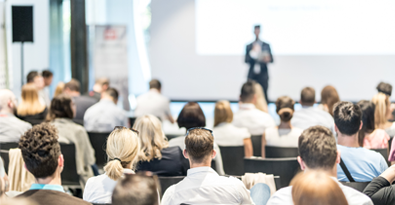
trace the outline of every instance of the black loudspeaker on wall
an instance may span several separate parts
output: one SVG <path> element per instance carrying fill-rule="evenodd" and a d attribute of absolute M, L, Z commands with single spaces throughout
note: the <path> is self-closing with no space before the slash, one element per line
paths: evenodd
<path fill-rule="evenodd" d="M 21 42 L 21 85 L 25 84 L 24 83 L 24 63 L 23 50 L 23 46 L 25 42 L 33 42 L 33 6 L 12 6 L 12 38 L 13 42 Z"/>

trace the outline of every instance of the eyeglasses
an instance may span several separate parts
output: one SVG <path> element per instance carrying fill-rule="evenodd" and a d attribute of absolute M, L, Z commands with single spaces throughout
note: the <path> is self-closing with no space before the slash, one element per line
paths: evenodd
<path fill-rule="evenodd" d="M 115 126 L 113 130 L 113 131 L 119 129 L 128 129 L 138 134 L 139 134 L 139 131 L 136 130 L 132 128 L 128 128 L 123 126 Z"/>
<path fill-rule="evenodd" d="M 189 133 L 191 131 L 195 129 L 200 129 L 204 130 L 209 131 L 212 136 L 214 137 L 213 132 L 212 130 L 207 128 L 201 127 L 195 127 L 188 129 L 186 135 L 186 137 Z"/>

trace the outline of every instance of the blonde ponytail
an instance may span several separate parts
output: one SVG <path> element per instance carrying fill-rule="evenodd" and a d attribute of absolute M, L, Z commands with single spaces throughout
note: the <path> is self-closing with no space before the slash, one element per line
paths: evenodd
<path fill-rule="evenodd" d="M 120 162 L 116 160 L 112 160 L 108 162 L 104 168 L 105 171 L 108 177 L 113 180 L 117 180 L 118 179 L 122 176 L 123 172 L 123 168 L 121 162 Z"/>

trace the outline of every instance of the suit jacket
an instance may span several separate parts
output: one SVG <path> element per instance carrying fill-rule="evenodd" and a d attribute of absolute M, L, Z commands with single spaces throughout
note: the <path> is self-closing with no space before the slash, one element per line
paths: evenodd
<path fill-rule="evenodd" d="M 245 62 L 249 64 L 250 64 L 250 71 L 251 73 L 254 68 L 254 66 L 256 62 L 256 60 L 251 57 L 250 54 L 249 54 L 253 47 L 253 44 L 256 42 L 254 41 L 246 46 Z M 269 44 L 262 41 L 262 51 L 268 51 L 269 54 L 271 59 L 270 63 L 273 63 L 273 57 L 271 51 L 270 45 Z M 267 73 L 267 64 L 263 62 L 259 62 L 261 67 L 261 73 Z"/>
<path fill-rule="evenodd" d="M 18 198 L 25 198 L 29 200 L 31 200 L 39 204 L 40 205 L 71 205 L 69 204 L 76 205 L 88 205 L 92 204 L 81 199 L 74 197 L 62 192 L 51 190 L 29 190 L 19 195 L 18 194 Z"/>

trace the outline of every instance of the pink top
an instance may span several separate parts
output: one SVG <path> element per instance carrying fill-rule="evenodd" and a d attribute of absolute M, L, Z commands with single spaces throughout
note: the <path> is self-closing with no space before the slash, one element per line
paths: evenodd
<path fill-rule="evenodd" d="M 388 142 L 390 139 L 389 135 L 387 134 L 385 130 L 381 129 L 376 129 L 370 134 L 365 134 L 364 142 L 363 147 L 369 149 L 381 149 L 388 148 Z"/>

